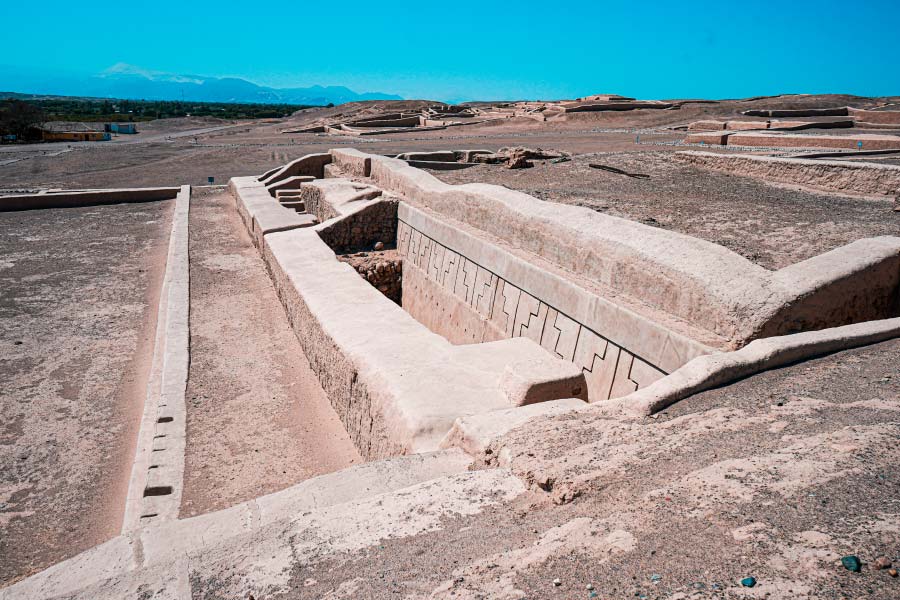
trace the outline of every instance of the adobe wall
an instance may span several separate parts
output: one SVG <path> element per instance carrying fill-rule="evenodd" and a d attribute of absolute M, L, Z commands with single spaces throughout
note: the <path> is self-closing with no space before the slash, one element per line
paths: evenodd
<path fill-rule="evenodd" d="M 379 128 L 402 127 L 413 127 L 418 126 L 420 121 L 419 116 L 412 116 L 408 117 L 386 118 L 378 119 L 374 119 L 355 121 L 346 124 L 350 126 L 360 128 Z"/>
<path fill-rule="evenodd" d="M 802 185 L 824 190 L 860 194 L 894 195 L 900 192 L 900 167 L 873 163 L 837 161 L 722 154 L 705 152 L 687 151 L 674 153 L 676 159 L 697 166 L 741 175 L 757 177 L 776 182 Z"/>
<path fill-rule="evenodd" d="M 414 320 L 409 314 L 360 277 L 354 268 L 338 259 L 325 240 L 339 231 L 352 231 L 357 225 L 371 238 L 375 230 L 366 230 L 370 210 L 395 221 L 396 202 L 369 186 L 345 179 L 327 179 L 303 185 L 321 194 L 320 203 L 330 205 L 336 216 L 315 227 L 259 233 L 259 247 L 290 322 L 313 369 L 355 445 L 366 459 L 435 450 L 458 417 L 531 403 L 570 397 L 587 398 L 584 375 L 570 363 L 553 358 L 528 339 L 512 339 L 471 346 L 455 346 Z M 251 178 L 235 178 L 230 188 L 249 228 L 257 221 L 254 214 L 268 208 L 260 204 L 278 205 L 265 191 L 263 183 Z"/>
<path fill-rule="evenodd" d="M 533 253 L 559 268 L 581 277 L 617 297 L 618 305 L 628 305 L 628 298 L 639 300 L 637 308 L 661 309 L 670 315 L 679 315 L 685 321 L 669 318 L 666 324 L 686 337 L 710 346 L 723 347 L 728 343 L 714 333 L 706 335 L 689 326 L 689 319 L 698 320 L 710 333 L 720 329 L 730 335 L 737 323 L 730 325 L 723 304 L 714 298 L 717 293 L 728 294 L 735 277 L 762 276 L 766 271 L 729 250 L 705 241 L 595 212 L 584 208 L 545 202 L 520 192 L 486 184 L 447 185 L 425 172 L 411 167 L 402 161 L 346 150 L 333 150 L 333 154 L 356 173 L 370 169 L 374 183 L 401 196 L 405 200 L 494 236 L 525 253 Z M 665 322 L 667 316 L 654 314 L 653 320 Z"/>
<path fill-rule="evenodd" d="M 508 338 L 496 328 L 491 320 L 483 316 L 462 298 L 455 295 L 452 289 L 444 287 L 428 277 L 427 271 L 411 264 L 405 255 L 405 267 L 403 272 L 401 294 L 403 308 L 431 331 L 439 334 L 453 344 L 474 344 Z"/>
<path fill-rule="evenodd" d="M 808 121 L 784 121 L 778 120 L 756 121 L 728 121 L 704 120 L 692 122 L 688 126 L 688 132 L 705 131 L 727 131 L 764 130 L 768 129 L 775 130 L 787 130 L 794 131 L 808 129 L 819 129 L 852 128 L 855 124 L 853 119 L 812 122 Z"/>
<path fill-rule="evenodd" d="M 726 129 L 727 122 L 714 120 L 698 120 L 690 123 L 687 127 L 688 131 L 721 131 Z"/>
<path fill-rule="evenodd" d="M 586 290 L 563 278 L 405 202 L 399 205 L 397 251 L 404 258 L 403 307 L 419 321 L 457 345 L 521 337 L 531 339 L 552 355 L 574 363 L 585 373 L 590 402 L 605 400 L 630 393 L 653 382 L 695 357 L 710 352 L 710 348 Z"/>
<path fill-rule="evenodd" d="M 369 121 L 382 120 L 390 120 L 402 118 L 410 115 L 405 115 L 402 113 L 398 112 L 396 113 L 384 113 L 367 117 L 353 121 L 352 123 L 364 123 Z"/>
<path fill-rule="evenodd" d="M 508 252 L 544 267 L 543 271 L 564 273 L 563 279 L 574 282 L 606 303 L 593 306 L 614 306 L 623 314 L 635 314 L 696 342 L 720 349 L 740 347 L 755 338 L 793 332 L 796 328 L 833 326 L 874 318 L 889 318 L 894 314 L 873 315 L 870 306 L 890 313 L 896 284 L 891 278 L 886 285 L 869 275 L 884 265 L 899 270 L 900 238 L 888 236 L 863 240 L 779 271 L 770 271 L 723 247 L 707 241 L 621 219 L 579 207 L 546 202 L 517 191 L 486 184 L 448 185 L 402 161 L 349 149 L 335 149 L 331 154 L 350 172 L 371 174 L 367 181 L 401 197 L 403 201 L 458 224 L 455 230 L 472 229 L 479 239 L 490 239 Z M 812 297 L 833 322 L 818 321 L 806 300 Z M 853 276 L 857 285 L 851 297 L 839 291 L 839 282 Z M 623 321 L 617 315 L 604 321 L 614 325 Z M 612 341 L 628 337 L 601 333 Z"/>
<path fill-rule="evenodd" d="M 673 107 L 671 103 L 644 101 L 637 101 L 635 102 L 611 102 L 605 103 L 565 104 L 561 105 L 562 111 L 566 113 L 581 112 L 608 111 L 627 111 L 639 109 L 665 109 Z"/>
<path fill-rule="evenodd" d="M 397 210 L 398 200 L 391 198 L 383 198 L 369 203 L 364 207 L 342 219 L 334 219 L 327 222 L 319 231 L 320 236 L 335 252 L 342 253 L 353 252 L 370 248 L 378 242 L 390 244 L 397 239 Z"/>
<path fill-rule="evenodd" d="M 900 136 L 879 135 L 867 134 L 842 136 L 830 135 L 799 135 L 755 133 L 737 133 L 728 137 L 728 145 L 763 147 L 802 147 L 827 148 L 856 149 L 861 141 L 863 150 L 891 149 L 900 149 Z"/>
<path fill-rule="evenodd" d="M 270 194 L 265 185 L 253 177 L 234 177 L 229 182 L 229 189 L 235 199 L 235 205 L 238 213 L 250 234 L 255 246 L 261 247 L 265 234 L 312 226 L 319 222 L 313 214 L 299 213 L 283 205 Z"/>
<path fill-rule="evenodd" d="M 824 116 L 848 116 L 849 112 L 848 107 L 839 107 L 837 108 L 784 109 L 766 110 L 755 109 L 744 111 L 741 113 L 747 116 L 768 117 L 801 117 Z"/>
<path fill-rule="evenodd" d="M 726 145 L 731 134 L 729 131 L 710 130 L 708 131 L 697 131 L 689 133 L 685 139 L 685 143 L 692 144 Z"/>
<path fill-rule="evenodd" d="M 378 418 L 380 410 L 373 406 L 373 399 L 366 380 L 360 381 L 354 363 L 328 333 L 292 281 L 287 260 L 290 255 L 287 238 L 278 237 L 268 241 L 261 250 L 275 288 L 285 310 L 289 321 L 304 350 L 305 355 L 354 444 L 363 456 L 369 459 L 409 453 L 408 439 L 390 434 L 383 418 Z"/>
<path fill-rule="evenodd" d="M 100 190 L 82 190 L 60 191 L 32 194 L 0 196 L 0 212 L 11 211 L 62 208 L 135 202 L 149 202 L 168 199 L 175 199 L 181 188 L 131 188 Z"/>
<path fill-rule="evenodd" d="M 861 141 L 863 150 L 877 150 L 900 149 L 900 136 L 864 134 L 851 136 L 823 135 L 796 135 L 780 133 L 742 132 L 741 129 L 755 129 L 755 127 L 741 127 L 737 129 L 732 128 L 733 122 L 728 122 L 728 130 L 693 131 L 688 133 L 685 139 L 685 143 L 704 143 L 712 145 L 722 145 L 756 147 L 790 147 L 833 148 L 857 150 Z M 785 129 L 793 130 L 804 129 L 806 125 L 799 126 L 795 124 Z"/>
<path fill-rule="evenodd" d="M 850 108 L 848 113 L 857 120 L 866 123 L 870 123 L 896 125 L 900 128 L 900 111 L 879 111 Z"/>
<path fill-rule="evenodd" d="M 331 162 L 332 158 L 330 153 L 320 153 L 314 154 L 306 155 L 291 162 L 276 170 L 271 170 L 257 179 L 268 186 L 288 178 L 296 176 L 312 176 L 318 178 L 324 178 L 324 167 Z"/>

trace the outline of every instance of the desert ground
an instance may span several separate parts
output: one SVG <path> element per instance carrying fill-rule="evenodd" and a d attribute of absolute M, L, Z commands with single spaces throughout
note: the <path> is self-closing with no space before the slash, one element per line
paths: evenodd
<path fill-rule="evenodd" d="M 874 104 L 875 100 L 841 96 L 791 96 L 743 101 L 725 101 L 713 104 L 688 104 L 675 111 L 648 110 L 617 113 L 575 113 L 562 123 L 540 123 L 523 117 L 447 130 L 400 133 L 367 137 L 279 133 L 322 120 L 359 118 L 385 111 L 412 110 L 426 103 L 416 101 L 355 103 L 329 108 L 304 110 L 285 120 L 240 123 L 198 118 L 168 119 L 139 125 L 137 136 L 119 136 L 110 142 L 61 143 L 0 147 L 0 189 L 115 187 L 120 186 L 205 185 L 209 176 L 222 185 L 231 177 L 258 174 L 298 156 L 335 147 L 354 146 L 371 153 L 396 154 L 407 151 L 486 148 L 492 150 L 512 146 L 542 147 L 576 153 L 642 151 L 666 152 L 684 149 L 674 145 L 684 138 L 683 132 L 670 130 L 698 120 L 742 118 L 741 111 L 757 108 L 802 108 L 806 106 L 843 106 L 853 99 L 859 107 Z M 888 135 L 892 130 L 877 130 Z"/>
<path fill-rule="evenodd" d="M 171 212 L 171 201 L 151 204 L 87 207 L 64 211 L 2 212 L 2 317 L 3 442 L 0 448 L 2 459 L 2 576 L 5 581 L 37 570 L 118 534 L 139 415 L 142 409 L 155 325 L 158 288 L 164 266 Z"/>
<path fill-rule="evenodd" d="M 463 473 L 504 472 L 523 489 L 512 494 L 505 478 L 491 491 L 460 479 L 459 494 L 475 505 L 455 508 L 427 483 L 373 497 L 362 487 L 339 507 L 305 506 L 288 517 L 292 556 L 277 577 L 247 556 L 268 551 L 276 529 L 248 534 L 191 556 L 179 595 L 155 579 L 170 566 L 139 571 L 128 597 L 229 598 L 741 598 L 892 599 L 900 597 L 900 577 L 876 561 L 900 565 L 900 342 L 897 338 L 804 358 L 689 395 L 651 416 L 624 419 L 589 410 L 540 417 L 508 432 Z M 793 95 L 682 104 L 679 109 L 573 113 L 566 120 L 542 122 L 522 117 L 438 130 L 363 136 L 284 132 L 322 122 L 424 108 L 429 102 L 368 102 L 301 111 L 284 119 L 238 122 L 193 118 L 154 121 L 110 141 L 0 146 L 0 195 L 68 189 L 192 186 L 188 227 L 190 364 L 185 389 L 184 485 L 178 519 L 209 515 L 368 462 L 346 429 L 295 330 L 304 317 L 292 312 L 227 185 L 232 177 L 257 176 L 306 155 L 351 147 L 373 155 L 522 147 L 563 153 L 564 160 L 535 159 L 530 169 L 483 163 L 457 170 L 424 169 L 447 184 L 486 183 L 717 244 L 771 273 L 863 239 L 900 237 L 900 189 L 871 192 L 835 191 L 698 167 L 677 159 L 679 150 L 737 153 L 731 148 L 686 144 L 686 127 L 694 121 L 744 119 L 744 110 L 893 106 L 899 99 Z M 0 599 L 36 597 L 13 585 L 103 543 L 118 540 L 147 389 L 175 199 L 134 203 L 0 212 Z M 120 580 L 59 593 L 60 598 L 115 597 Z M 866 156 L 834 156 L 839 162 L 900 166 L 898 151 Z M 810 153 L 808 148 L 742 149 L 751 155 L 789 157 Z M 364 257 L 362 272 L 399 255 L 392 246 Z M 409 501 L 410 509 L 381 518 L 378 507 Z M 822 132 L 848 136 L 873 132 L 854 127 Z M 858 555 L 863 567 L 853 573 L 840 560 Z M 876 130 L 879 135 L 900 135 L 900 126 Z"/>

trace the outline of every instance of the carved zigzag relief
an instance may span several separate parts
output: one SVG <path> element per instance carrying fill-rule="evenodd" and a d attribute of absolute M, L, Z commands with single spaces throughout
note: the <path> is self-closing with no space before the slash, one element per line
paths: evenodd
<path fill-rule="evenodd" d="M 664 376 L 664 372 L 639 358 L 563 313 L 468 258 L 441 244 L 402 221 L 398 226 L 398 249 L 426 273 L 427 278 L 442 286 L 483 317 L 491 320 L 496 328 L 509 337 L 528 337 L 561 359 L 572 361 L 581 367 L 587 380 L 590 397 L 595 400 L 621 396 L 643 387 Z"/>

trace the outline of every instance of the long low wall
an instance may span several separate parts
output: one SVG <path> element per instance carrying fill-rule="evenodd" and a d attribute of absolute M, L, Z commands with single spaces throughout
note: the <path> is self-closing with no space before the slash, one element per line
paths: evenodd
<path fill-rule="evenodd" d="M 240 197 L 242 201 L 237 204 L 238 213 L 257 247 L 262 247 L 264 235 L 270 233 L 312 226 L 318 222 L 314 215 L 299 213 L 280 204 L 269 192 L 264 185 L 252 177 L 238 177 L 230 179 L 229 188 L 233 196 Z"/>
<path fill-rule="evenodd" d="M 189 230 L 190 186 L 183 186 L 177 196 L 169 241 L 165 272 L 157 312 L 157 326 L 152 364 L 126 499 L 122 530 L 126 532 L 145 526 L 149 523 L 177 518 L 182 498 L 186 433 L 186 413 L 185 396 L 190 360 L 190 339 L 189 316 L 190 307 Z"/>
<path fill-rule="evenodd" d="M 349 126 L 359 128 L 379 128 L 402 127 L 414 127 L 420 124 L 420 116 L 410 116 L 408 117 L 387 118 L 377 119 L 362 120 L 345 123 Z"/>
<path fill-rule="evenodd" d="M 868 150 L 889 149 L 900 149 L 900 137 L 896 136 L 867 134 L 842 136 L 832 135 L 801 135 L 758 133 L 734 133 L 727 138 L 728 145 L 759 147 L 798 147 L 851 149 L 860 148 Z"/>
<path fill-rule="evenodd" d="M 807 117 L 830 116 L 848 116 L 849 112 L 848 107 L 839 107 L 837 108 L 818 108 L 796 109 L 781 109 L 763 110 L 755 109 L 744 111 L 741 113 L 747 116 L 768 117 Z"/>
<path fill-rule="evenodd" d="M 730 129 L 726 130 L 696 131 L 688 133 L 685 139 L 685 143 L 755 147 L 767 147 L 780 148 L 784 147 L 833 148 L 852 150 L 861 148 L 867 150 L 877 150 L 900 149 L 900 137 L 896 136 L 866 134 L 851 136 L 819 135 L 795 135 L 789 134 L 737 131 Z"/>
<path fill-rule="evenodd" d="M 794 131 L 808 129 L 821 129 L 852 128 L 855 123 L 853 119 L 836 120 L 815 122 L 805 121 L 780 121 L 776 120 L 756 121 L 727 121 L 705 120 L 692 122 L 688 126 L 688 131 L 727 131 L 731 132 L 747 130 L 787 130 Z"/>
<path fill-rule="evenodd" d="M 94 190 L 81 190 L 61 191 L 33 194 L 0 196 L 0 211 L 11 211 L 74 207 L 135 202 L 148 202 L 176 198 L 180 190 L 178 187 L 164 188 L 133 188 Z"/>
<path fill-rule="evenodd" d="M 546 202 L 520 192 L 487 184 L 449 185 L 403 161 L 348 149 L 334 149 L 332 167 L 373 184 L 416 207 L 426 209 L 479 232 L 479 237 L 497 239 L 519 256 L 533 256 L 569 274 L 568 278 L 583 282 L 596 294 L 700 343 L 722 349 L 739 347 L 756 338 L 894 316 L 900 308 L 898 297 L 900 270 L 900 238 L 889 236 L 861 240 L 777 271 L 770 271 L 725 248 L 700 239 L 595 212 L 585 208 Z"/>
<path fill-rule="evenodd" d="M 403 277 L 403 307 L 421 322 L 455 343 L 475 343 L 526 336 L 555 356 L 574 363 L 585 373 L 590 401 L 600 401 L 628 394 L 657 380 L 695 357 L 711 352 L 710 348 L 584 289 L 552 272 L 537 266 L 406 203 L 401 203 L 398 210 L 398 252 L 404 258 Z"/>
<path fill-rule="evenodd" d="M 560 105 L 564 113 L 583 112 L 614 111 L 627 111 L 639 109 L 668 109 L 674 105 L 670 103 L 647 101 L 637 101 L 633 102 L 612 102 L 590 103 L 567 105 Z"/>
<path fill-rule="evenodd" d="M 848 113 L 858 121 L 869 123 L 895 125 L 900 129 L 900 111 L 881 111 L 850 108 Z"/>
<path fill-rule="evenodd" d="M 456 346 L 432 332 L 366 282 L 351 266 L 339 261 L 325 240 L 341 229 L 342 221 L 364 215 L 378 205 L 397 206 L 390 198 L 348 199 L 360 184 L 347 180 L 326 180 L 310 186 L 321 194 L 320 202 L 331 203 L 336 216 L 315 227 L 260 234 L 260 249 L 290 322 L 312 368 L 360 453 L 368 459 L 435 450 L 458 417 L 531 403 L 573 397 L 587 398 L 585 377 L 573 364 L 548 356 L 535 342 L 521 338 L 469 346 Z M 263 183 L 250 178 L 237 178 L 231 186 L 240 213 L 251 213 L 261 201 L 277 204 L 265 191 Z M 360 228 L 365 227 L 365 218 L 355 221 Z"/>
<path fill-rule="evenodd" d="M 873 163 L 753 156 L 688 151 L 675 153 L 675 159 L 701 167 L 742 175 L 758 177 L 777 182 L 802 185 L 824 190 L 860 194 L 892 195 L 900 192 L 900 167 Z"/>

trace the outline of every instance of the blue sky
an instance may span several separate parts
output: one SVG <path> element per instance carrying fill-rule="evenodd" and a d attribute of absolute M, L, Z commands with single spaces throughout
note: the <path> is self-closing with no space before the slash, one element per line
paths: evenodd
<path fill-rule="evenodd" d="M 0 22 L 5 23 L 0 63 L 16 67 L 93 74 L 121 62 L 156 71 L 209 76 L 235 76 L 271 86 L 345 85 L 357 91 L 396 93 L 408 98 L 460 99 L 559 98 L 609 92 L 645 98 L 688 97 L 725 98 L 792 92 L 900 95 L 900 1 L 765 0 L 743 1 L 602 1 L 432 2 L 398 3 L 346 0 L 339 2 L 160 1 L 133 4 L 65 1 L 19 2 L 8 0 L 0 8 Z M 0 90 L 13 87 L 0 80 Z"/>

